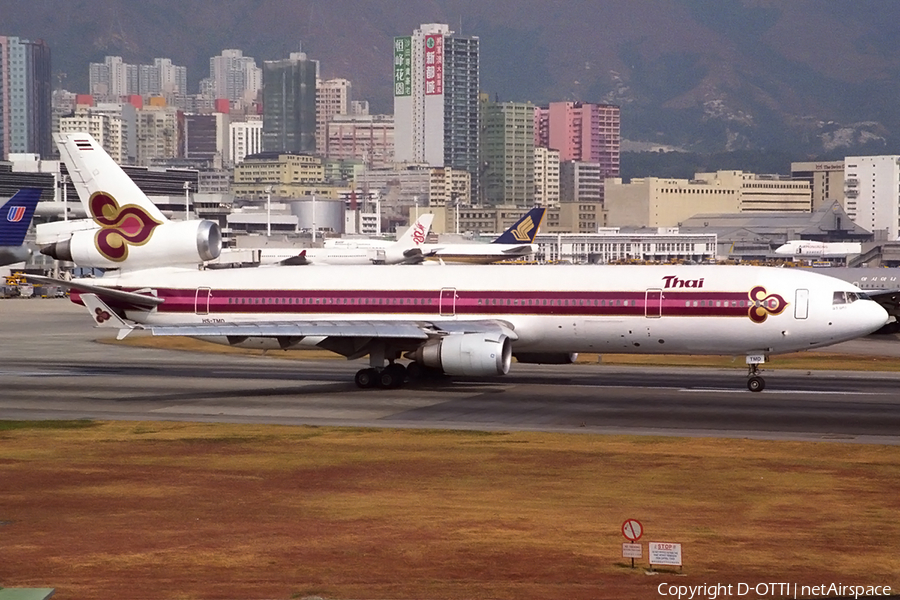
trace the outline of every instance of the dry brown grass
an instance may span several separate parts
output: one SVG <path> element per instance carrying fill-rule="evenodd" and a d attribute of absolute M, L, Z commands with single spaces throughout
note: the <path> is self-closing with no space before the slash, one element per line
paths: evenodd
<path fill-rule="evenodd" d="M 57 429 L 27 425 L 0 430 L 0 583 L 10 586 L 53 586 L 59 598 L 285 598 L 319 595 L 329 598 L 651 598 L 668 575 L 650 577 L 626 567 L 621 555 L 621 522 L 630 516 L 642 520 L 647 533 L 642 541 L 675 541 L 684 543 L 687 576 L 676 579 L 679 584 L 785 581 L 815 583 L 840 582 L 900 587 L 900 508 L 899 447 L 864 445 L 643 437 L 118 422 Z"/>

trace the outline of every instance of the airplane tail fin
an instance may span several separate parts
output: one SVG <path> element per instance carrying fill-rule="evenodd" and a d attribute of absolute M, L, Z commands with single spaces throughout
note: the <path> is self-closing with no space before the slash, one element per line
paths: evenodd
<path fill-rule="evenodd" d="M 109 212 L 114 207 L 123 208 L 127 206 L 137 207 L 158 222 L 167 222 L 166 218 L 155 205 L 91 135 L 84 133 L 66 133 L 54 135 L 60 154 L 87 213 L 96 220 L 103 217 L 104 211 Z"/>
<path fill-rule="evenodd" d="M 42 189 L 36 188 L 22 188 L 0 209 L 0 246 L 20 246 L 24 243 L 24 239 L 31 222 L 36 206 L 40 199 Z"/>
<path fill-rule="evenodd" d="M 504 244 L 521 244 L 525 243 L 529 244 L 533 243 L 542 222 L 546 209 L 541 207 L 537 207 L 532 209 L 506 231 L 491 243 Z"/>
<path fill-rule="evenodd" d="M 421 247 L 425 242 L 434 218 L 433 212 L 420 215 L 417 219 L 397 241 L 394 246 L 400 248 Z"/>

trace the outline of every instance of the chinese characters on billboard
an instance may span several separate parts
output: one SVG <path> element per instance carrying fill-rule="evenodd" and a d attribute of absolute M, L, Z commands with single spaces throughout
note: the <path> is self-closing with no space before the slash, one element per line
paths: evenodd
<path fill-rule="evenodd" d="M 443 92 L 443 34 L 433 34 L 425 36 L 425 95 L 441 95 Z"/>
<path fill-rule="evenodd" d="M 411 95 L 412 88 L 411 77 L 411 37 L 394 37 L 394 96 L 407 96 Z"/>

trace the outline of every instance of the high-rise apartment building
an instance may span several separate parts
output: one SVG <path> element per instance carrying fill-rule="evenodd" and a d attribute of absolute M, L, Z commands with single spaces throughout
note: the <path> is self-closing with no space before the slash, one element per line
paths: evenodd
<path fill-rule="evenodd" d="M 229 150 L 229 156 L 231 161 L 236 165 L 241 163 L 248 156 L 260 153 L 262 150 L 262 132 L 263 124 L 261 119 L 257 118 L 248 118 L 248 120 L 239 122 L 232 122 L 229 126 L 230 135 Z"/>
<path fill-rule="evenodd" d="M 577 161 L 598 163 L 604 177 L 618 177 L 620 170 L 620 108 L 614 105 L 582 103 L 578 102 L 553 102 L 547 107 L 535 109 L 535 145 L 560 151 L 560 161 Z"/>
<path fill-rule="evenodd" d="M 479 166 L 478 143 L 480 130 L 479 121 L 479 38 L 454 35 L 447 24 L 422 24 L 411 36 L 395 37 L 394 42 L 394 77 L 395 159 L 399 162 L 421 163 L 467 170 L 471 175 L 472 185 L 477 187 Z"/>
<path fill-rule="evenodd" d="M 52 118 L 52 96 L 50 48 L 43 40 L 31 41 L 11 36 L 0 36 L 0 159 L 5 160 L 10 153 L 34 153 L 46 158 L 50 157 L 54 150 L 51 138 Z"/>
<path fill-rule="evenodd" d="M 549 208 L 558 207 L 560 202 L 560 160 L 558 151 L 540 147 L 534 147 L 534 184 L 535 188 L 534 205 Z"/>
<path fill-rule="evenodd" d="M 59 133 L 75 133 L 88 132 L 118 164 L 132 164 L 134 160 L 134 150 L 129 156 L 128 151 L 127 125 L 121 113 L 98 107 L 79 105 L 71 116 L 61 117 L 59 121 Z M 134 108 L 127 104 L 131 111 L 131 128 L 135 126 Z"/>
<path fill-rule="evenodd" d="M 328 152 L 328 124 L 333 116 L 350 114 L 350 94 L 352 87 L 349 81 L 345 79 L 318 79 L 316 83 L 316 149 L 321 156 L 331 156 Z"/>
<path fill-rule="evenodd" d="M 534 107 L 531 103 L 499 102 L 484 101 L 482 112 L 481 159 L 484 166 L 481 183 L 482 205 L 510 205 L 530 208 L 534 203 L 535 182 L 534 167 Z"/>
<path fill-rule="evenodd" d="M 155 160 L 165 160 L 182 156 L 183 142 L 183 114 L 174 107 L 150 105 L 137 111 L 136 127 L 137 137 L 137 164 L 143 166 L 151 166 Z"/>
<path fill-rule="evenodd" d="M 304 52 L 291 53 L 288 59 L 264 62 L 263 72 L 263 151 L 303 154 L 316 152 L 316 87 L 318 63 L 307 58 Z"/>
<path fill-rule="evenodd" d="M 210 58 L 210 75 L 208 79 L 201 83 L 201 92 L 206 93 L 217 99 L 228 99 L 230 102 L 247 105 L 255 101 L 262 86 L 262 70 L 258 67 L 254 58 L 243 56 L 242 51 L 237 49 L 227 49 L 222 51 L 221 55 Z"/>
<path fill-rule="evenodd" d="M 120 56 L 106 56 L 104 63 L 89 63 L 89 84 L 91 94 L 101 100 L 116 101 L 125 96 L 129 95 L 173 97 L 177 95 L 187 95 L 187 78 L 186 67 L 174 65 L 169 58 L 155 58 L 153 64 L 126 64 Z"/>
<path fill-rule="evenodd" d="M 393 117 L 389 115 L 336 115 L 328 122 L 328 134 L 327 139 L 328 157 L 335 160 L 359 160 L 369 169 L 387 168 L 393 162 L 394 152 L 394 124 Z"/>
<path fill-rule="evenodd" d="M 900 239 L 900 181 L 900 155 L 884 155 L 880 156 L 848 157 L 844 158 L 844 188 L 845 202 L 844 207 L 849 217 L 859 226 L 872 232 L 884 230 L 891 241 Z"/>
<path fill-rule="evenodd" d="M 226 163 L 230 161 L 228 153 L 229 149 L 229 115 L 224 113 L 215 113 L 211 114 L 190 114 L 184 115 L 184 158 L 197 161 L 206 161 L 209 166 L 219 169 Z"/>

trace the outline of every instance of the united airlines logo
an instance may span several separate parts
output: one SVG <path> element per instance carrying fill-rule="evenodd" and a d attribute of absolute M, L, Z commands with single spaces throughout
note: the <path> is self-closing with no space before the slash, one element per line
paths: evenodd
<path fill-rule="evenodd" d="M 95 247 L 106 258 L 115 262 L 121 262 L 127 259 L 129 246 L 138 246 L 146 244 L 151 238 L 154 230 L 161 222 L 153 218 L 142 208 L 131 203 L 120 207 L 117 201 L 110 194 L 103 192 L 94 192 L 89 201 L 90 211 L 93 219 L 101 228 L 95 236 Z"/>
<path fill-rule="evenodd" d="M 513 237 L 518 241 L 523 242 L 530 242 L 531 238 L 530 233 L 535 227 L 532 217 L 529 215 L 520 223 L 516 227 L 512 232 Z"/>
<path fill-rule="evenodd" d="M 775 294 L 768 294 L 765 288 L 761 286 L 756 286 L 750 291 L 749 296 L 751 301 L 750 305 L 749 314 L 750 319 L 756 323 L 763 323 L 769 315 L 776 316 L 782 313 L 788 305 L 782 296 Z"/>
<path fill-rule="evenodd" d="M 14 206 L 9 208 L 7 216 L 7 221 L 15 223 L 21 221 L 24 216 L 26 211 L 26 207 L 22 206 Z"/>

